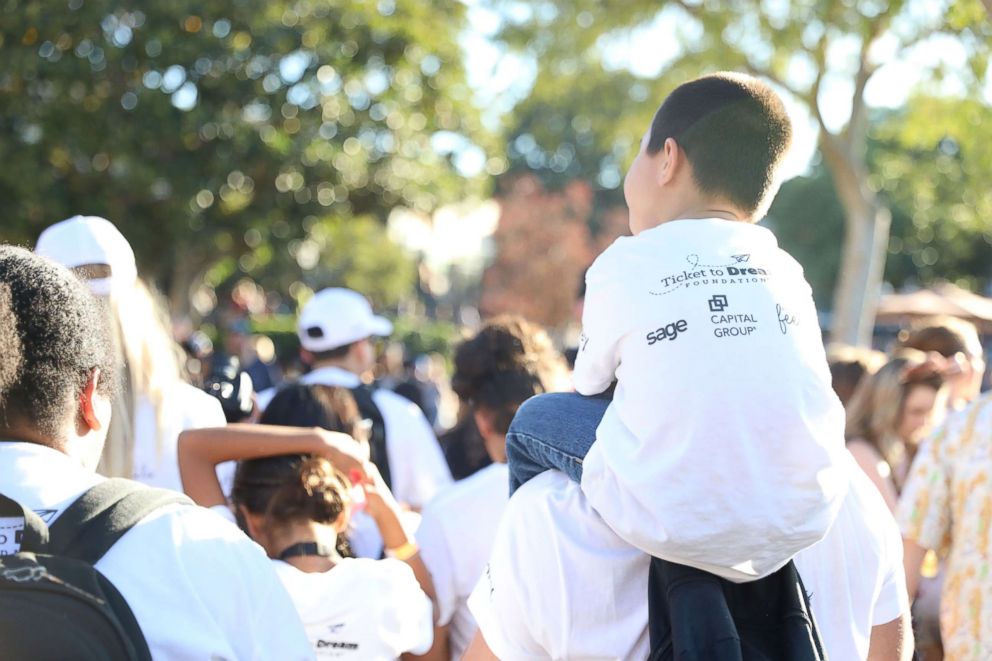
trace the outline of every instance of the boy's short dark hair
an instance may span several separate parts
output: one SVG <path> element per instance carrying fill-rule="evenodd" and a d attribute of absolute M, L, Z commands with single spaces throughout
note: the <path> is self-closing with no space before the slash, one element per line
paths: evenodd
<path fill-rule="evenodd" d="M 44 258 L 21 248 L 0 245 L 0 390 L 0 429 L 22 424 L 56 440 L 67 417 L 78 404 L 80 395 L 94 369 L 102 371 L 98 387 L 102 394 L 112 395 L 118 379 L 118 371 L 109 328 L 109 310 L 92 296 L 83 283 L 68 270 Z"/>
<path fill-rule="evenodd" d="M 659 152 L 670 137 L 682 148 L 691 164 L 695 183 L 703 193 L 720 196 L 751 216 L 762 214 L 769 204 L 776 185 L 776 172 L 791 143 L 792 131 L 791 123 L 781 99 L 769 86 L 755 78 L 741 74 L 723 72 L 704 76 L 679 86 L 664 101 L 654 116 L 647 148 L 649 155 Z"/>

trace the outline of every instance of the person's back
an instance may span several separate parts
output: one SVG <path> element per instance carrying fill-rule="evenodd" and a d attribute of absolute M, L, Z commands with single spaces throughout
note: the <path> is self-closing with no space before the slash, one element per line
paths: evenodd
<path fill-rule="evenodd" d="M 259 425 L 235 425 L 217 429 L 185 431 L 180 440 L 180 463 L 187 492 L 196 502 L 234 520 L 266 551 L 301 617 L 313 647 L 318 655 L 342 659 L 391 659 L 407 652 L 422 654 L 430 648 L 433 638 L 432 584 L 412 536 L 401 523 L 402 512 L 368 459 L 366 429 L 353 395 L 343 387 L 296 385 L 285 386 L 274 398 Z M 380 560 L 347 558 L 342 534 L 349 528 L 353 511 L 365 510 L 386 545 L 387 558 Z M 214 469 L 219 461 L 238 461 L 230 503 L 225 499 Z M 331 438 L 333 450 L 323 442 Z"/>
<path fill-rule="evenodd" d="M 831 473 L 843 448 L 843 411 L 832 391 L 813 300 L 798 264 L 780 249 L 769 230 L 743 222 L 711 219 L 674 221 L 618 241 L 599 258 L 588 273 L 586 343 L 575 364 L 575 390 L 588 396 L 606 389 L 615 374 L 605 361 L 618 359 L 616 391 L 584 463 L 582 485 L 592 504 L 620 535 L 650 554 L 735 578 L 758 578 L 778 568 L 799 550 L 821 539 L 833 518 L 832 500 L 843 494 L 844 481 Z"/>
<path fill-rule="evenodd" d="M 141 627 L 154 659 L 211 658 L 225 659 L 308 658 L 311 653 L 293 605 L 261 552 L 240 530 L 209 511 L 197 507 L 176 505 L 161 508 L 130 529 L 95 566 L 123 595 Z M 0 442 L 0 492 L 39 513 L 51 523 L 85 491 L 104 479 L 62 453 L 37 444 Z M 15 532 L 24 524 L 19 520 L 0 518 L 0 532 Z M 1 553 L 8 554 L 18 550 L 10 533 Z"/>
<path fill-rule="evenodd" d="M 772 232 L 757 225 L 777 189 L 777 171 L 791 139 L 791 126 L 781 101 L 763 82 L 737 74 L 713 74 L 679 86 L 660 107 L 624 182 L 633 236 L 620 238 L 601 255 L 587 272 L 582 335 L 573 378 L 577 393 L 593 397 L 617 382 L 611 405 L 580 403 L 572 418 L 599 424 L 591 448 L 582 431 L 570 433 L 565 462 L 551 464 L 578 479 L 591 504 L 623 539 L 657 558 L 700 569 L 737 582 L 764 578 L 784 566 L 797 552 L 821 539 L 834 519 L 848 483 L 838 467 L 843 458 L 844 411 L 833 392 L 811 291 L 797 262 L 779 248 Z M 517 467 L 546 452 L 525 440 L 528 430 L 516 420 L 507 438 L 513 486 L 519 484 Z"/>
<path fill-rule="evenodd" d="M 468 601 L 487 647 L 501 659 L 645 659 L 649 656 L 648 609 L 645 590 L 649 574 L 649 558 L 617 537 L 590 506 L 579 488 L 558 471 L 549 471 L 526 484 L 510 499 L 486 570 Z M 828 659 L 904 659 L 912 655 L 908 600 L 901 562 L 901 544 L 895 523 L 874 487 L 849 457 L 842 467 L 852 480 L 835 524 L 823 540 L 800 553 L 795 560 L 805 585 Z M 473 661 L 486 658 L 475 647 L 464 658 Z"/>
<path fill-rule="evenodd" d="M 99 459 L 108 424 L 116 371 L 105 317 L 79 281 L 64 268 L 21 249 L 0 246 L 0 342 L 5 348 L 0 364 L 0 492 L 36 512 L 50 524 L 85 491 L 105 480 L 92 471 Z M 120 592 L 134 614 L 154 658 L 309 658 L 312 654 L 293 606 L 262 552 L 237 529 L 210 512 L 190 506 L 170 505 L 152 512 L 127 531 L 95 565 Z M 23 519 L 0 519 L 0 528 L 10 532 L 0 552 L 7 554 L 18 551 L 17 531 L 23 526 Z"/>
<path fill-rule="evenodd" d="M 329 571 L 309 574 L 281 561 L 274 562 L 275 570 L 291 596 L 316 652 L 334 654 L 335 658 L 360 659 L 393 659 L 407 652 L 422 654 L 430 648 L 432 637 L 432 616 L 431 603 L 420 589 L 409 566 L 396 559 L 343 558 Z"/>

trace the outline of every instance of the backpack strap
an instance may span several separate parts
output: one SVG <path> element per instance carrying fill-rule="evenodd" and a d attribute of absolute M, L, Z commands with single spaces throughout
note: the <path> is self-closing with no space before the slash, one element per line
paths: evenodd
<path fill-rule="evenodd" d="M 21 551 L 37 553 L 46 553 L 49 541 L 49 528 L 37 514 L 9 497 L 0 494 L 0 514 L 24 517 L 24 527 L 21 540 Z"/>
<path fill-rule="evenodd" d="M 818 624 L 817 624 L 810 601 L 810 596 L 805 587 L 800 574 L 792 561 L 789 562 L 792 564 L 792 571 L 794 571 L 797 584 L 801 594 L 803 604 L 809 619 L 811 636 L 815 651 L 818 656 L 816 658 L 825 660 L 828 658 L 824 650 Z"/>
<path fill-rule="evenodd" d="M 192 501 L 182 494 L 171 490 L 150 488 L 134 481 L 114 477 L 104 481 L 85 492 L 57 518 L 49 528 L 50 536 L 49 553 L 75 558 L 95 565 L 117 541 L 136 524 L 153 511 L 170 504 L 192 505 Z"/>
<path fill-rule="evenodd" d="M 380 410 L 372 398 L 376 387 L 364 384 L 350 389 L 362 416 L 371 420 L 372 426 L 369 442 L 371 453 L 371 459 L 378 469 L 386 485 L 391 488 L 391 474 L 386 446 L 386 431 L 384 419 Z"/>

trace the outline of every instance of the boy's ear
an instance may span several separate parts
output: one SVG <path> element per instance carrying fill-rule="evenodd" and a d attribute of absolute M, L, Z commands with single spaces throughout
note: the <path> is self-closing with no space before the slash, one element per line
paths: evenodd
<path fill-rule="evenodd" d="M 659 186 L 664 186 L 670 183 L 675 177 L 679 169 L 683 166 L 685 159 L 685 154 L 674 139 L 669 137 L 665 141 L 661 149 L 656 156 L 658 157 L 657 172 L 657 182 Z"/>

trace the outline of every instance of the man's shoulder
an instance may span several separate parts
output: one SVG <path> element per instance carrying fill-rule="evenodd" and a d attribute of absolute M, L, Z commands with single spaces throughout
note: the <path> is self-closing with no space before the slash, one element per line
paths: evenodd
<path fill-rule="evenodd" d="M 169 594 L 190 587 L 201 588 L 210 593 L 202 598 L 209 600 L 248 598 L 252 595 L 271 593 L 275 576 L 269 560 L 262 549 L 236 526 L 210 510 L 192 505 L 167 505 L 146 516 L 122 537 L 96 565 L 114 581 L 124 576 L 128 584 L 138 584 L 150 590 L 148 572 L 154 567 L 154 580 L 165 582 Z M 262 604 L 248 604 L 249 610 L 265 609 Z"/>
<path fill-rule="evenodd" d="M 171 504 L 162 507 L 147 515 L 128 532 L 122 540 L 132 537 L 146 537 L 169 536 L 175 540 L 170 551 L 180 555 L 185 551 L 211 545 L 249 548 L 253 557 L 258 547 L 235 524 L 210 509 L 188 504 Z M 157 549 L 149 549 L 148 553 L 155 553 Z"/>
<path fill-rule="evenodd" d="M 506 525 L 531 530 L 526 534 L 527 539 L 534 539 L 532 529 L 553 528 L 555 534 L 571 540 L 584 540 L 591 546 L 598 546 L 624 543 L 605 524 L 589 503 L 578 484 L 570 480 L 565 474 L 555 470 L 549 470 L 533 478 L 519 488 L 508 501 L 503 519 Z M 547 540 L 538 540 L 542 543 Z"/>
<path fill-rule="evenodd" d="M 891 546 L 901 544 L 901 538 L 894 518 L 877 487 L 851 457 L 847 470 L 850 476 L 847 496 L 838 517 L 851 535 L 869 546 L 876 555 L 884 556 Z"/>

